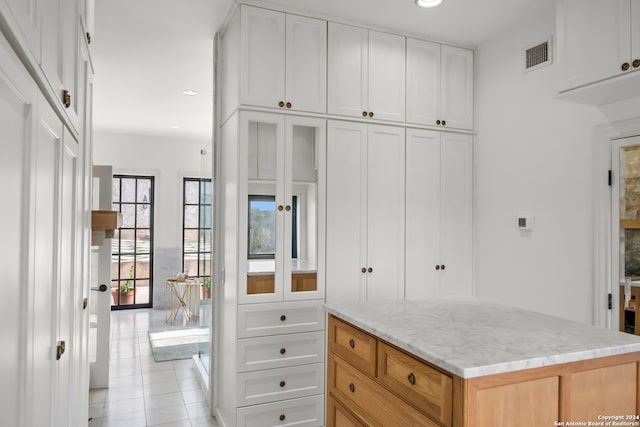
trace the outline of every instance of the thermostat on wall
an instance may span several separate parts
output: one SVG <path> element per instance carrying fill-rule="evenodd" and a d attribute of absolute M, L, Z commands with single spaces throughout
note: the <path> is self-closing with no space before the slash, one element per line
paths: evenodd
<path fill-rule="evenodd" d="M 523 214 L 519 214 L 517 218 L 517 224 L 516 224 L 518 229 L 524 231 L 533 231 L 534 227 L 534 217 L 531 215 Z"/>

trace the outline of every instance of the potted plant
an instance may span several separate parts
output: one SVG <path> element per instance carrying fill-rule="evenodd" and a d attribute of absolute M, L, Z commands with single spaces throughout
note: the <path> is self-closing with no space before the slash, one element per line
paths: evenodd
<path fill-rule="evenodd" d="M 201 299 L 207 300 L 211 298 L 211 278 L 208 276 L 203 278 L 203 280 L 201 284 Z"/>
<path fill-rule="evenodd" d="M 120 293 L 120 305 L 134 304 L 134 292 L 133 287 L 134 267 L 132 264 L 130 268 L 129 278 L 123 283 L 121 283 L 119 291 Z"/>

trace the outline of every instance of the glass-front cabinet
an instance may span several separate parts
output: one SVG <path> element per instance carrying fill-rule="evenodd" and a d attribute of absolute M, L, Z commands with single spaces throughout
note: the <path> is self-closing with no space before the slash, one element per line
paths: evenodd
<path fill-rule="evenodd" d="M 240 117 L 239 172 L 239 193 L 247 196 L 239 198 L 239 234 L 247 237 L 239 241 L 240 272 L 247 271 L 239 277 L 240 303 L 269 302 L 292 300 L 317 299 L 324 297 L 324 269 L 318 256 L 324 249 L 322 241 L 318 236 L 322 236 L 324 188 L 324 171 L 326 136 L 326 124 L 324 119 L 320 119 L 253 112 L 243 112 Z"/>

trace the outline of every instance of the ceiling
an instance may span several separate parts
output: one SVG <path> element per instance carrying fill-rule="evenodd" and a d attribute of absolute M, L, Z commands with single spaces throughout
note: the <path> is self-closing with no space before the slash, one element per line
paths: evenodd
<path fill-rule="evenodd" d="M 95 83 L 94 88 L 94 126 L 97 131 L 104 131 L 151 135 L 176 139 L 210 139 L 212 126 L 213 74 L 213 40 L 215 29 L 221 25 L 233 0 L 96 0 L 94 48 Z M 555 6 L 555 0 L 445 0 L 441 6 L 433 9 L 418 9 L 411 0 L 270 0 L 265 5 L 348 21 L 433 40 L 474 47 L 533 17 L 549 12 Z M 183 96 L 182 90 L 196 90 L 196 96 Z"/>

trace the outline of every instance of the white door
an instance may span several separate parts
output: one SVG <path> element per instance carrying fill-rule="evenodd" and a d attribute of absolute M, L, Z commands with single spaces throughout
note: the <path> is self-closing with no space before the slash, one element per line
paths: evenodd
<path fill-rule="evenodd" d="M 441 152 L 441 231 L 440 246 L 441 268 L 440 272 L 441 278 L 440 295 L 472 295 L 473 290 L 472 275 L 472 214 L 473 166 L 472 161 L 473 155 L 472 136 L 466 134 L 442 133 Z"/>
<path fill-rule="evenodd" d="M 243 5 L 241 11 L 241 52 L 240 103 L 250 105 L 269 107 L 278 107 L 280 102 L 285 102 L 285 13 L 258 8 Z"/>
<path fill-rule="evenodd" d="M 609 1 L 591 0 L 563 0 L 558 3 L 556 16 L 558 32 L 557 36 L 559 65 L 559 90 L 564 91 L 595 82 L 623 73 L 622 64 L 629 61 L 630 48 L 630 27 L 629 16 L 631 4 L 637 0 L 613 0 Z"/>
<path fill-rule="evenodd" d="M 405 120 L 405 94 L 406 90 L 405 83 L 405 37 L 381 32 L 369 31 L 369 55 L 368 78 L 368 104 L 369 116 L 377 119 L 402 122 Z"/>
<path fill-rule="evenodd" d="M 326 113 L 326 83 L 327 39 L 327 21 L 286 14 L 286 102 L 290 103 L 292 109 L 321 113 Z"/>
<path fill-rule="evenodd" d="M 441 132 L 415 129 L 407 129 L 406 144 L 406 232 L 405 291 L 407 299 L 423 299 L 440 295 L 440 268 L 436 269 L 440 264 L 440 210 L 441 188 L 440 169 L 441 147 Z"/>
<path fill-rule="evenodd" d="M 42 12 L 43 2 L 33 0 L 29 1 L 21 0 L 5 0 L 13 15 L 20 29 L 23 36 L 27 42 L 32 52 L 36 58 L 40 58 L 41 48 Z"/>
<path fill-rule="evenodd" d="M 0 390 L 0 410 L 2 414 L 2 424 L 7 426 L 38 425 L 30 421 L 31 411 L 21 412 L 22 397 L 32 391 L 31 383 L 27 383 L 27 367 L 32 361 L 31 342 L 26 342 L 27 326 L 32 323 L 33 311 L 30 304 L 33 299 L 33 265 L 27 262 L 29 239 L 28 228 L 30 215 L 27 206 L 33 201 L 25 199 L 24 195 L 29 194 L 31 181 L 23 169 L 30 163 L 29 154 L 33 146 L 33 132 L 37 109 L 37 87 L 12 50 L 5 38 L 0 34 L 0 121 L 2 140 L 0 147 L 0 179 L 4 184 L 2 192 L 6 209 L 0 210 L 0 245 L 1 249 L 0 266 L 7 286 L 3 286 L 4 302 L 0 311 L 0 320 L 5 327 L 1 330 L 0 339 L 7 344 L 0 353 L 0 364 L 2 368 L 2 386 Z M 18 283 L 22 286 L 9 285 Z"/>
<path fill-rule="evenodd" d="M 326 291 L 326 301 L 331 302 L 364 300 L 366 296 L 366 242 L 365 238 L 366 192 L 366 163 L 365 150 L 367 138 L 367 125 L 359 123 L 336 121 L 329 120 L 327 124 L 327 202 L 326 269 L 326 281 L 329 285 Z M 364 268 L 365 272 L 360 271 Z"/>
<path fill-rule="evenodd" d="M 328 22 L 328 103 L 327 107 L 328 113 L 356 117 L 361 117 L 368 112 L 368 38 L 369 30 L 362 28 Z"/>
<path fill-rule="evenodd" d="M 407 101 L 406 122 L 428 125 L 436 125 L 436 120 L 440 118 L 440 45 L 436 43 L 407 38 L 407 86 L 406 93 Z"/>
<path fill-rule="evenodd" d="M 366 158 L 367 194 L 366 198 L 367 214 L 367 264 L 367 287 L 366 300 L 384 300 L 404 297 L 404 218 L 405 144 L 405 129 L 400 127 L 369 125 Z"/>
<path fill-rule="evenodd" d="M 473 85 L 473 50 L 441 45 L 441 115 L 440 119 L 446 121 L 446 128 L 473 129 L 473 96 L 474 92 Z"/>

